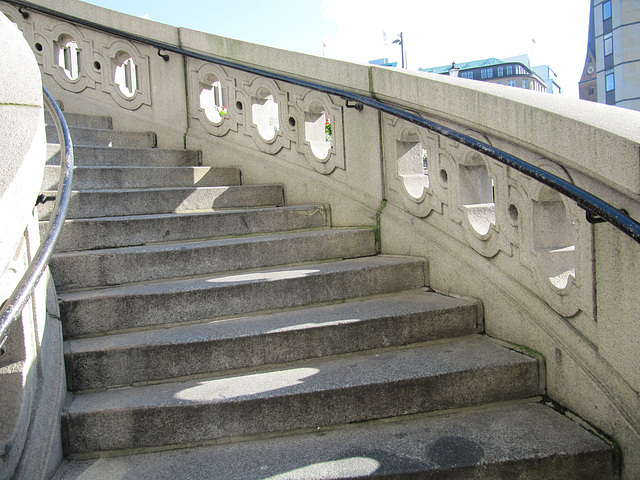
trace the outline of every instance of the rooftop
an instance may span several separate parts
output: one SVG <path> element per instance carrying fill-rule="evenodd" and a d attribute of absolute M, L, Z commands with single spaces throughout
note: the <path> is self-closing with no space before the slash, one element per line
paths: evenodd
<path fill-rule="evenodd" d="M 487 59 L 479 60 L 468 62 L 460 63 L 456 63 L 456 67 L 462 70 L 489 66 L 493 65 L 497 65 L 505 63 L 505 62 L 496 58 L 489 58 Z M 451 64 L 443 66 L 430 68 L 419 68 L 420 71 L 435 73 L 445 73 L 449 71 L 451 67 Z"/>

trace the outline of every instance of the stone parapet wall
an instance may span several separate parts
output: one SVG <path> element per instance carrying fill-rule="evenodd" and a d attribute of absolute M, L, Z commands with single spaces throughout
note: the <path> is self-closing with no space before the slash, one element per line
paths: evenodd
<path fill-rule="evenodd" d="M 484 304 L 484 329 L 491 336 L 535 350 L 545 356 L 547 393 L 553 398 L 615 440 L 622 449 L 624 478 L 640 477 L 640 360 L 639 281 L 640 246 L 609 225 L 587 223 L 583 209 L 549 188 L 465 146 L 368 107 L 358 112 L 342 98 L 169 52 L 34 12 L 25 20 L 11 4 L 0 1 L 0 9 L 19 24 L 41 67 L 44 83 L 70 112 L 111 115 L 115 128 L 155 131 L 160 147 L 201 149 L 204 165 L 240 166 L 244 183 L 283 183 L 288 204 L 329 203 L 334 226 L 379 225 L 382 253 L 407 254 L 428 258 L 431 288 L 444 293 L 476 298 Z M 74 1 L 36 0 L 36 4 L 154 40 L 251 66 L 321 83 L 397 105 L 505 151 L 565 179 L 640 219 L 640 113 L 537 92 L 467 80 L 344 62 L 290 52 L 151 22 Z"/>
<path fill-rule="evenodd" d="M 0 358 L 0 478 L 25 479 L 49 479 L 62 459 L 60 431 L 60 411 L 65 392 L 64 370 L 62 363 L 62 341 L 60 325 L 57 319 L 57 296 L 47 273 L 37 287 L 18 320 L 9 331 L 9 335 Z M 5 16 L 0 13 L 0 50 L 4 53 L 0 59 L 0 212 L 2 231 L 0 237 L 0 302 L 4 302 L 14 291 L 40 244 L 37 216 L 34 206 L 43 176 L 46 153 L 40 72 L 29 47 L 19 31 Z"/>

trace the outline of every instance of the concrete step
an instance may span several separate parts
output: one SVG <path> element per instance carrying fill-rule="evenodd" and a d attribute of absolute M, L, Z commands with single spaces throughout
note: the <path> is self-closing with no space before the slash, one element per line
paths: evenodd
<path fill-rule="evenodd" d="M 321 228 L 330 224 L 328 209 L 323 206 L 296 206 L 286 207 L 173 213 L 169 214 L 129 216 L 67 220 L 59 238 L 56 248 L 57 252 L 93 249 L 99 249 L 198 239 L 270 233 L 295 230 Z M 43 235 L 48 222 L 40 222 L 40 230 Z"/>
<path fill-rule="evenodd" d="M 134 215 L 155 214 L 208 209 L 239 208 L 270 206 L 281 206 L 284 202 L 283 187 L 276 185 L 247 185 L 243 186 L 162 188 L 72 191 L 67 212 L 67 219 Z M 48 220 L 55 202 L 49 202 L 38 207 L 39 220 Z M 44 195 L 56 195 L 55 191 L 44 191 Z"/>
<path fill-rule="evenodd" d="M 200 151 L 150 148 L 97 147 L 93 146 L 80 146 L 74 146 L 74 158 L 76 166 L 197 166 L 202 164 Z M 56 144 L 47 144 L 47 165 L 60 165 L 60 146 Z"/>
<path fill-rule="evenodd" d="M 358 259 L 293 266 L 282 266 L 263 269 L 209 275 L 184 279 L 170 280 L 59 294 L 60 306 L 66 338 L 161 325 L 177 324 L 219 317 L 326 302 L 419 288 L 425 285 L 425 266 L 422 260 L 409 257 L 378 256 Z"/>
<path fill-rule="evenodd" d="M 454 340 L 383 352 L 368 352 L 342 357 L 326 358 L 224 377 L 111 390 L 77 395 L 63 416 L 63 437 L 67 439 L 66 452 L 70 454 L 187 444 L 343 424 L 531 397 L 538 394 L 538 363 L 534 359 L 507 349 L 478 335 Z"/>
<path fill-rule="evenodd" d="M 66 341 L 65 356 L 69 386 L 72 391 L 110 387 L 227 371 L 252 367 L 403 345 L 472 334 L 476 328 L 476 306 L 462 300 L 427 292 L 423 289 L 330 305 L 190 325 Z"/>
<path fill-rule="evenodd" d="M 202 166 L 200 167 L 75 167 L 73 175 L 73 189 L 78 190 L 148 188 L 160 187 L 236 186 L 241 184 L 239 168 L 219 168 Z M 43 190 L 57 190 L 59 180 L 60 166 L 46 165 L 42 187 Z"/>
<path fill-rule="evenodd" d="M 111 117 L 80 114 L 75 113 L 63 112 L 65 120 L 69 127 L 76 127 L 100 129 L 112 129 L 112 122 Z M 49 126 L 54 124 L 49 110 L 45 110 L 45 123 Z"/>
<path fill-rule="evenodd" d="M 266 267 L 287 264 L 374 255 L 376 251 L 374 230 L 368 229 L 336 229 L 330 230 L 298 232 L 236 238 L 186 242 L 55 254 L 51 260 L 50 265 L 58 292 L 94 287 L 99 287 L 170 278 Z"/>
<path fill-rule="evenodd" d="M 104 129 L 77 127 L 71 126 L 69 130 L 71 137 L 74 146 L 124 147 L 133 148 L 154 148 L 157 144 L 157 139 L 155 133 L 151 132 L 137 132 L 119 131 L 111 129 Z M 52 125 L 46 125 L 46 134 L 47 142 L 51 144 L 59 144 L 57 129 Z"/>
<path fill-rule="evenodd" d="M 538 403 L 527 403 L 519 405 L 495 406 L 474 411 L 460 411 L 434 416 L 413 416 L 390 422 L 371 422 L 365 425 L 320 431 L 278 438 L 120 457 L 74 462 L 68 464 L 55 480 L 112 480 L 116 472 L 118 480 L 170 480 L 179 479 L 218 480 L 302 480 L 372 478 L 383 480 L 410 479 L 429 479 L 514 478 L 534 480 L 579 480 L 590 479 L 611 480 L 614 463 L 612 448 L 581 427 L 550 408 Z"/>

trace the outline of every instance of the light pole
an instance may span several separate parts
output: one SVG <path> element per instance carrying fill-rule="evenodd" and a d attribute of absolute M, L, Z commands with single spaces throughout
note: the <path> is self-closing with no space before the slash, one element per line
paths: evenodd
<path fill-rule="evenodd" d="M 404 70 L 405 66 L 405 59 L 403 41 L 403 32 L 401 32 L 398 39 L 394 40 L 392 43 L 394 44 L 399 43 L 401 48 L 401 61 L 402 67 Z"/>

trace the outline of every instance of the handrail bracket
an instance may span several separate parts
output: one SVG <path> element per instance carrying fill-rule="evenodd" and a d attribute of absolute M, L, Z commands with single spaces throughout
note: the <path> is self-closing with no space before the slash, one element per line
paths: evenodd
<path fill-rule="evenodd" d="M 363 104 L 359 102 L 351 103 L 348 99 L 344 99 L 346 108 L 354 109 L 361 112 L 364 108 L 364 106 Z"/>

